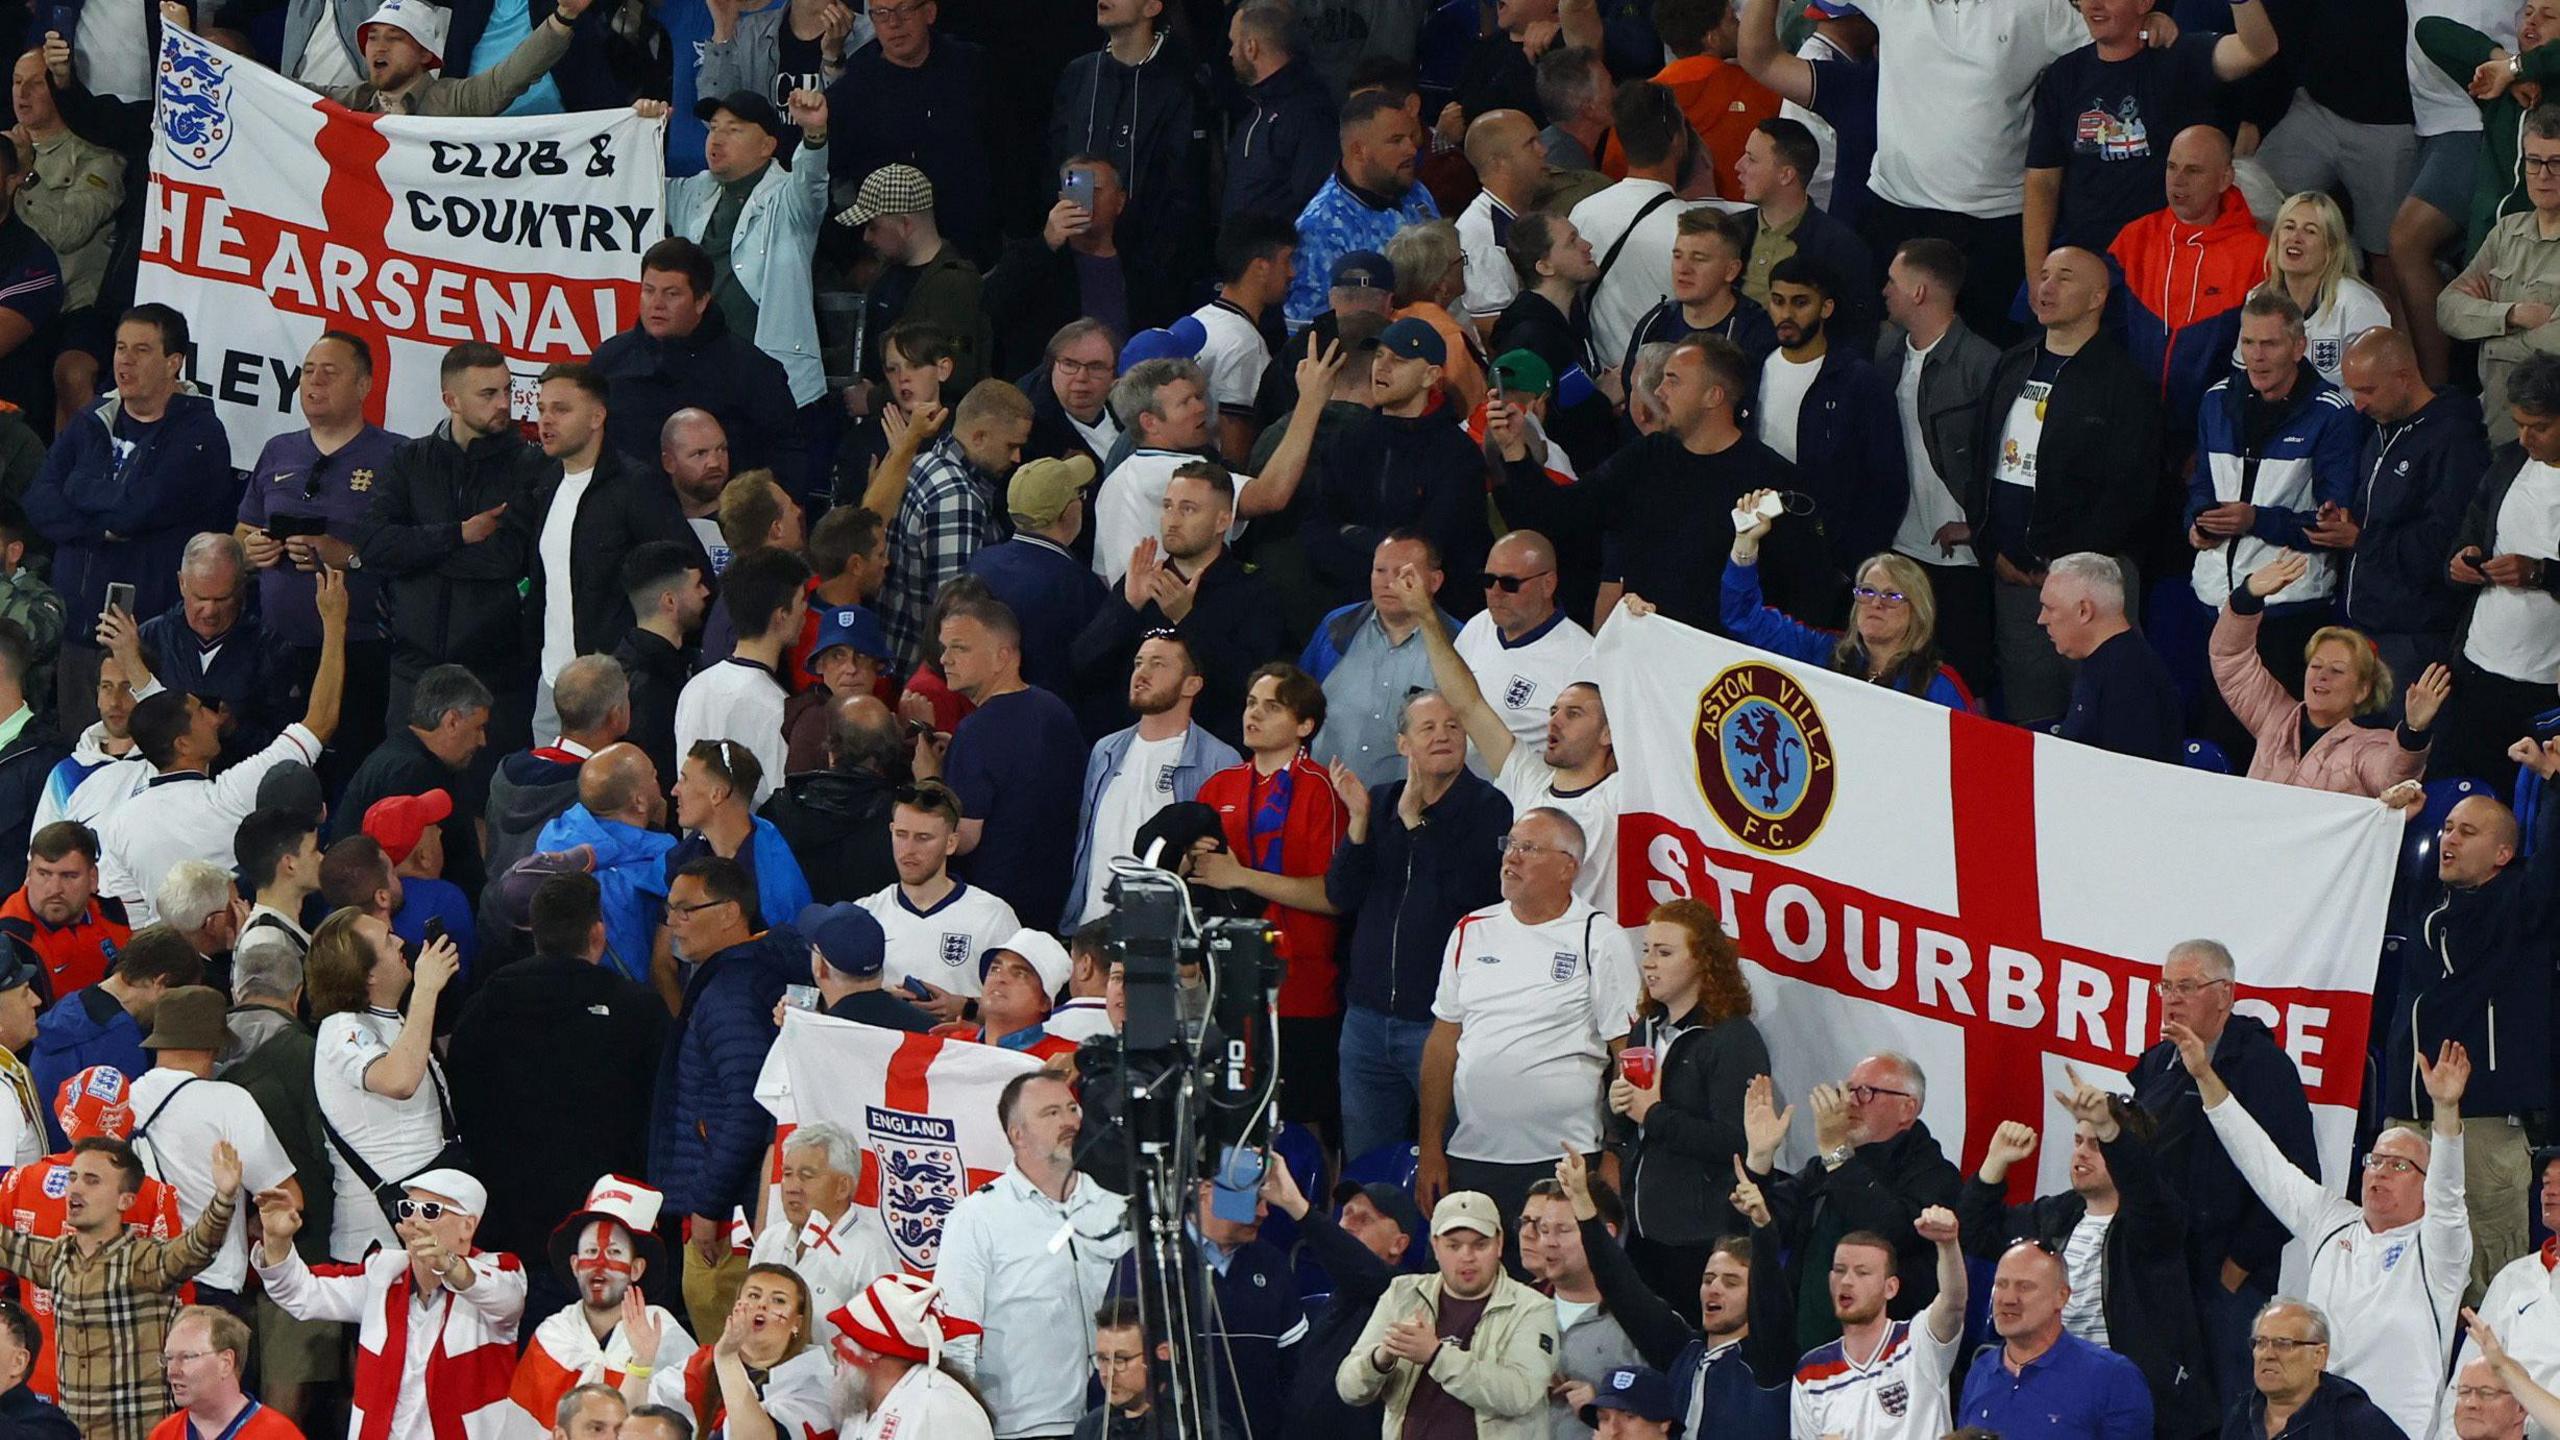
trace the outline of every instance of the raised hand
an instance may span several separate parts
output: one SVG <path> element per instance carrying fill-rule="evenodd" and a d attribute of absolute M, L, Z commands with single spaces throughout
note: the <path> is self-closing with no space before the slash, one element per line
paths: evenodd
<path fill-rule="evenodd" d="M 218 1196 L 225 1198 L 237 1197 L 243 1180 L 243 1166 L 237 1151 L 228 1140 L 217 1140 L 211 1155 L 211 1171 Z"/>
<path fill-rule="evenodd" d="M 1370 791 L 1354 769 L 1346 762 L 1337 759 L 1329 766 L 1328 774 L 1334 789 L 1345 809 L 1348 821 L 1353 828 L 1364 828 L 1369 818 L 1371 807 Z"/>
<path fill-rule="evenodd" d="M 2163 1025 L 2163 1034 L 2177 1049 L 2181 1063 L 2197 1084 L 2200 1097 L 2209 1109 L 2230 1094 L 2212 1065 L 2211 1047 L 2189 1027 L 2174 1021 Z"/>
<path fill-rule="evenodd" d="M 810 141 L 822 140 L 827 132 L 829 121 L 829 105 L 822 91 L 804 88 L 793 91 L 787 102 L 787 119 L 802 131 Z"/>
<path fill-rule="evenodd" d="M 1949 1246 L 1956 1243 L 1960 1233 L 1956 1216 L 1949 1208 L 1942 1206 L 1930 1206 L 1923 1210 L 1914 1222 L 1915 1232 L 1923 1239 L 1937 1246 Z"/>
<path fill-rule="evenodd" d="M 715 1358 L 733 1357 L 741 1353 L 744 1342 L 751 1330 L 751 1320 L 742 1298 L 738 1303 L 734 1304 L 723 1325 L 721 1333 L 714 1343 Z"/>
<path fill-rule="evenodd" d="M 458 975 L 459 965 L 458 949 L 450 936 L 441 936 L 425 947 L 416 964 L 414 972 L 415 993 L 422 998 L 436 996 Z"/>
<path fill-rule="evenodd" d="M 350 601 L 347 581 L 343 572 L 324 569 L 314 574 L 314 604 L 325 631 L 333 628 L 343 630 L 349 615 Z"/>
<path fill-rule="evenodd" d="M 2055 1091 L 2055 1098 L 2063 1104 L 2077 1122 L 2089 1125 L 2094 1138 L 2102 1143 L 2114 1140 L 2121 1131 L 2108 1092 L 2089 1083 L 2079 1075 L 2074 1066 L 2066 1065 L 2065 1073 L 2070 1089 Z"/>
<path fill-rule="evenodd" d="M 2423 731 L 2429 728 L 2450 693 L 2451 673 L 2447 665 L 2431 663 L 2422 675 L 2409 686 L 2404 697 L 2404 720 L 2411 731 Z"/>
<path fill-rule="evenodd" d="M 2471 1307 L 2465 1306 L 2460 1312 L 2460 1318 L 2474 1347 L 2479 1353 L 2480 1358 L 2494 1370 L 2502 1370 L 2508 1356 L 2494 1328 Z"/>
<path fill-rule="evenodd" d="M 1571 1203 L 1578 1219 L 1595 1212 L 1590 1198 L 1588 1166 L 1580 1155 L 1568 1149 L 1561 1154 L 1554 1173 L 1558 1183 Z"/>
<path fill-rule="evenodd" d="M 280 1259 L 301 1227 L 301 1213 L 291 1192 L 280 1188 L 258 1191 L 254 1199 L 265 1246 L 269 1255 Z"/>
<path fill-rule="evenodd" d="M 2310 558 L 2296 551 L 2286 550 L 2279 553 L 2248 576 L 2244 584 L 2251 595 L 2263 598 L 2271 596 L 2291 585 L 2309 572 Z"/>
<path fill-rule="evenodd" d="M 2004 1175 L 2009 1168 L 2031 1156 L 2039 1146 L 2039 1138 L 2034 1128 L 2022 1122 L 2012 1120 L 2000 1122 L 1987 1147 L 1982 1166 L 1983 1177 L 1990 1180 L 1995 1174 Z"/>
<path fill-rule="evenodd" d="M 1155 600 L 1156 575 L 1162 564 L 1158 558 L 1159 542 L 1154 536 L 1144 538 L 1133 548 L 1124 580 L 1124 597 L 1132 610 L 1142 611 Z"/>
<path fill-rule="evenodd" d="M 1827 1082 L 1813 1087 L 1808 1096 L 1814 1119 L 1817 1150 L 1827 1154 L 1848 1143 L 1850 1134 L 1849 1097 L 1842 1087 Z"/>
<path fill-rule="evenodd" d="M 1772 1223 L 1772 1214 L 1763 1190 L 1739 1156 L 1735 1157 L 1734 1164 L 1737 1183 L 1729 1198 L 1729 1205 L 1755 1228 L 1765 1227 Z"/>
<path fill-rule="evenodd" d="M 1349 358 L 1338 340 L 1328 344 L 1320 355 L 1317 350 L 1317 338 L 1311 331 L 1308 341 L 1308 354 L 1296 364 L 1294 377 L 1297 382 L 1300 406 L 1312 404 L 1319 408 L 1331 396 L 1334 383 Z"/>
<path fill-rule="evenodd" d="M 1748 520 L 1737 529 L 1733 553 L 1743 556 L 1753 555 L 1774 525 L 1774 517 L 1761 513 L 1762 503 L 1777 494 L 1775 490 L 1763 489 L 1748 493 L 1735 505 L 1734 512 L 1737 519 L 1747 516 Z"/>
<path fill-rule="evenodd" d="M 2422 1082 L 2434 1106 L 2441 1111 L 2457 1111 L 2472 1074 L 2472 1065 L 2465 1047 L 2458 1042 L 2448 1040 L 2443 1042 L 2432 1064 L 2421 1048 L 2414 1057 L 2419 1068 Z"/>
<path fill-rule="evenodd" d="M 664 1322 L 649 1304 L 640 1286 L 634 1283 L 626 1289 L 621 1309 L 621 1328 L 633 1362 L 644 1366 L 654 1366 L 664 1338 Z"/>
<path fill-rule="evenodd" d="M 1303 1218 L 1311 1207 L 1290 1167 L 1276 1158 L 1266 1166 L 1260 1186 L 1260 1197 L 1266 1203 L 1288 1215 L 1294 1220 Z"/>
<path fill-rule="evenodd" d="M 1768 1075 L 1760 1075 L 1750 1081 L 1745 1093 L 1744 1128 L 1753 1170 L 1766 1170 L 1785 1141 L 1794 1113 L 1794 1106 L 1790 1105 L 1782 1112 L 1776 1108 L 1774 1083 Z"/>

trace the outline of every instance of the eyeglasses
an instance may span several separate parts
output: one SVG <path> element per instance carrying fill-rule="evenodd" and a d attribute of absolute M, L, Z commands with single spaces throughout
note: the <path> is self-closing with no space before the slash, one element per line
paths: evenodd
<path fill-rule="evenodd" d="M 417 1218 L 432 1222 L 439 1220 L 449 1213 L 458 1215 L 464 1212 L 439 1201 L 425 1201 L 403 1198 L 395 1203 L 395 1212 L 398 1219 L 405 1220 Z"/>
<path fill-rule="evenodd" d="M 2560 172 L 2560 156 L 2533 156 L 2529 155 L 2522 158 L 2520 167 L 2527 175 L 2549 175 Z"/>
<path fill-rule="evenodd" d="M 173 1368 L 181 1364 L 188 1363 L 205 1358 L 217 1352 L 211 1351 L 197 1351 L 193 1352 L 173 1352 L 164 1354 L 160 1359 L 164 1368 Z"/>
<path fill-rule="evenodd" d="M 1481 577 L 1481 587 L 1489 589 L 1497 588 L 1506 593 L 1517 593 L 1530 581 L 1547 576 L 1553 572 L 1542 571 L 1520 576 L 1507 576 L 1486 572 Z"/>
<path fill-rule="evenodd" d="M 1533 857 L 1540 854 L 1561 854 L 1565 852 L 1555 846 L 1520 840 L 1507 835 L 1498 839 L 1497 848 L 1503 854 L 1517 854 Z"/>
<path fill-rule="evenodd" d="M 1093 377 L 1104 377 L 1113 374 L 1115 363 L 1109 360 L 1085 362 L 1061 357 L 1053 361 L 1054 368 L 1078 375 Z"/>
<path fill-rule="evenodd" d="M 1898 607 L 1908 603 L 1908 597 L 1902 592 L 1861 585 L 1853 588 L 1852 594 L 1856 601 L 1876 603 L 1888 607 Z"/>
<path fill-rule="evenodd" d="M 665 905 L 670 914 L 679 914 L 690 916 L 698 912 L 733 902 L 717 899 L 713 899 L 691 904 L 681 904 L 670 901 Z M 400 1204 L 404 1207 L 411 1202 L 404 1201 Z"/>
<path fill-rule="evenodd" d="M 1862 1105 L 1872 1103 L 1878 1096 L 1890 1096 L 1904 1098 L 1913 1098 L 1910 1092 L 1887 1088 L 1860 1084 L 1845 1087 L 1846 1092 L 1854 1102 Z"/>
<path fill-rule="evenodd" d="M 903 21 L 917 17 L 931 4 L 933 0 L 912 0 L 912 3 L 893 6 L 874 4 L 869 7 L 868 13 L 876 24 L 882 20 Z"/>
<path fill-rule="evenodd" d="M 2187 998 L 2215 986 L 2233 983 L 2228 977 L 2196 981 L 2158 981 L 2154 986 L 2155 992 L 2162 997 Z"/>
<path fill-rule="evenodd" d="M 2425 1167 L 2406 1158 L 2375 1153 L 2369 1153 L 2361 1159 L 2362 1169 L 2369 1174 L 2381 1174 L 2399 1176 L 2413 1174 L 2425 1175 Z"/>
<path fill-rule="evenodd" d="M 2250 1348 L 2254 1351 L 2271 1351 L 2287 1354 L 2309 1348 L 2325 1348 L 2329 1342 L 2322 1340 L 2295 1339 L 2287 1337 L 2256 1335 L 2250 1338 Z"/>

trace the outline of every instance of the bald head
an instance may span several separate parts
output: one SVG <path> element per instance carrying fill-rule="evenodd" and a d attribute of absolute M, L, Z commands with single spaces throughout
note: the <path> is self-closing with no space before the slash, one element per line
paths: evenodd
<path fill-rule="evenodd" d="M 1555 552 L 1551 541 L 1540 532 L 1527 529 L 1514 529 L 1494 543 L 1492 554 L 1519 561 L 1523 566 L 1542 569 L 1552 568 L 1555 563 Z"/>
<path fill-rule="evenodd" d="M 2224 194 L 2233 183 L 2233 152 L 2230 140 L 2218 129 L 2209 125 L 2195 125 L 2178 133 L 2171 146 L 2166 169 L 2166 195 L 2168 207 L 2179 221 L 2189 225 L 2206 225 L 2220 214 Z"/>
<path fill-rule="evenodd" d="M 1542 160 L 1536 149 L 1538 126 L 1525 112 L 1503 109 L 1489 111 L 1477 117 L 1465 131 L 1464 148 L 1468 161 L 1488 186 L 1499 176 L 1507 191 L 1517 181 L 1536 176 Z"/>
<path fill-rule="evenodd" d="M 831 701 L 827 714 L 826 747 L 833 769 L 890 774 L 902 748 L 903 730 L 897 717 L 882 701 L 868 694 L 855 694 Z"/>
<path fill-rule="evenodd" d="M 643 750 L 629 743 L 616 743 L 598 751 L 581 764 L 579 776 L 579 803 L 596 818 L 640 826 L 649 824 L 656 806 L 659 787 L 654 764 Z"/>
<path fill-rule="evenodd" d="M 2360 413 L 2382 425 L 2398 424 L 2435 398 L 2420 371 L 2412 343 L 2405 333 L 2382 325 L 2365 330 L 2348 345 L 2341 366 L 2341 383 Z"/>
<path fill-rule="evenodd" d="M 2085 325 L 2093 327 L 2103 308 L 2111 280 L 2105 261 L 2094 252 L 2078 246 L 2062 246 L 2049 250 L 2032 285 L 2031 307 L 2039 322 L 2050 330 L 2071 330 Z"/>

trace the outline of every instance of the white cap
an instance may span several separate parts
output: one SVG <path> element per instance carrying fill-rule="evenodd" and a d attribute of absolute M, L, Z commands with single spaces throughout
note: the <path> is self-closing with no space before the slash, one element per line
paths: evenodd
<path fill-rule="evenodd" d="M 1055 937 L 1041 930 L 1025 927 L 999 945 L 988 951 L 981 969 L 982 979 L 996 950 L 1007 951 L 1024 958 L 1039 976 L 1052 1003 L 1071 977 L 1073 966 L 1068 951 Z"/>
<path fill-rule="evenodd" d="M 404 32 L 429 55 L 429 69 L 441 70 L 444 66 L 444 54 L 451 25 L 451 12 L 443 7 L 421 0 L 383 0 L 358 29 L 358 44 L 362 46 L 367 29 L 376 24 L 389 25 Z"/>
<path fill-rule="evenodd" d="M 488 1196 L 484 1184 L 459 1169 L 437 1168 L 416 1174 L 400 1182 L 404 1190 L 415 1192 L 424 1191 L 444 1198 L 463 1213 L 478 1217 L 485 1215 Z"/>

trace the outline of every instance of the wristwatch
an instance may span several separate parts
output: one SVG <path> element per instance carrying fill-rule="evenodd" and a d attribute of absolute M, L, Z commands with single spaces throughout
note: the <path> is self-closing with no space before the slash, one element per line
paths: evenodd
<path fill-rule="evenodd" d="M 1853 1147 L 1846 1142 L 1822 1153 L 1821 1158 L 1827 1169 L 1835 1170 L 1846 1163 L 1853 1155 Z"/>

